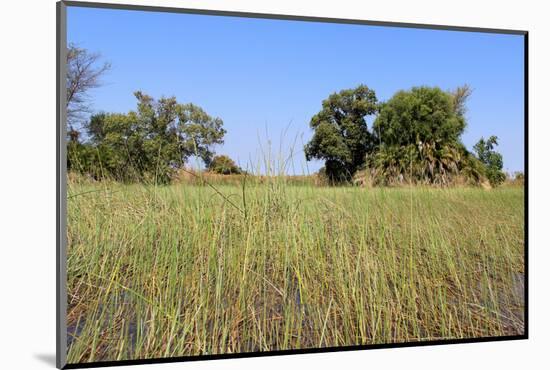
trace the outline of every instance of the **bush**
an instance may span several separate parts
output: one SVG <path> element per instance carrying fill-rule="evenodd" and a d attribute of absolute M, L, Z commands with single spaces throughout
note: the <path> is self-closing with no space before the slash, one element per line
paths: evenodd
<path fill-rule="evenodd" d="M 474 147 L 477 157 L 485 166 L 485 173 L 487 178 L 493 187 L 500 185 L 506 180 L 506 174 L 502 171 L 503 165 L 503 160 L 502 155 L 493 149 L 498 145 L 498 139 L 496 136 L 492 136 L 485 140 L 482 137 Z"/>
<path fill-rule="evenodd" d="M 233 174 L 240 174 L 243 172 L 229 156 L 223 155 L 218 155 L 213 158 L 211 164 L 210 162 L 209 170 L 215 173 L 226 175 Z"/>
<path fill-rule="evenodd" d="M 192 104 L 179 104 L 174 97 L 156 99 L 137 91 L 135 95 L 138 102 L 136 111 L 131 111 L 126 114 L 110 113 L 100 113 L 92 116 L 90 120 L 85 126 L 87 133 L 85 142 L 79 141 L 79 133 L 75 130 L 69 130 L 68 157 L 68 170 L 88 175 L 95 179 L 106 178 L 124 182 L 169 183 L 178 169 L 184 165 L 189 157 L 196 156 L 202 159 L 208 165 L 214 153 L 212 147 L 223 142 L 224 131 L 222 119 L 210 117 L 202 108 Z"/>

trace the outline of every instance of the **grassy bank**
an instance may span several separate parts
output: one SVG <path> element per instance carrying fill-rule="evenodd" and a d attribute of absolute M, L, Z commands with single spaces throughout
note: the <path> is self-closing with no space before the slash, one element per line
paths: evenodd
<path fill-rule="evenodd" d="M 210 187 L 179 184 L 163 187 L 109 183 L 69 184 L 68 219 L 69 363 L 79 362 L 273 350 L 437 339 L 482 337 L 523 333 L 523 269 L 524 227 L 523 188 L 511 187 L 486 191 L 481 189 L 375 188 L 289 186 L 275 180 L 244 187 L 224 185 L 217 187 L 223 196 Z"/>

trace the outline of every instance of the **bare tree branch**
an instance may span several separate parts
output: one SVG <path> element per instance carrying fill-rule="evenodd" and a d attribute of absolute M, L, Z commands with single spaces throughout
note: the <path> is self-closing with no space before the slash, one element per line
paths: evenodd
<path fill-rule="evenodd" d="M 92 53 L 71 43 L 68 48 L 67 57 L 67 102 L 66 100 L 68 126 L 72 129 L 76 123 L 83 118 L 83 115 L 91 111 L 90 107 L 88 103 L 89 99 L 88 90 L 101 86 L 101 77 L 111 68 L 111 64 L 106 62 L 96 67 L 102 56 L 98 53 Z"/>

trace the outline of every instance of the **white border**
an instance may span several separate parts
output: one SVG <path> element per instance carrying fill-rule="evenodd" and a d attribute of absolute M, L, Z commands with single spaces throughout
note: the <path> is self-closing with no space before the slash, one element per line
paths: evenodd
<path fill-rule="evenodd" d="M 55 62 L 55 0 L 6 1 L 1 12 L 0 29 L 2 37 L 2 108 L 0 139 L 1 199 L 0 268 L 2 287 L 2 368 L 53 368 L 55 348 Z M 543 2 L 525 1 L 469 1 L 452 2 L 419 0 L 374 2 L 356 1 L 265 0 L 261 2 L 250 0 L 212 0 L 194 1 L 174 0 L 112 1 L 120 3 L 328 17 L 495 28 L 524 29 L 530 31 L 530 171 L 530 333 L 530 340 L 522 341 L 332 353 L 156 365 L 140 365 L 140 369 L 165 368 L 211 369 L 215 368 L 278 369 L 287 367 L 326 368 L 342 367 L 405 368 L 439 369 L 443 366 L 453 369 L 541 367 L 548 362 L 545 353 L 550 333 L 547 309 L 549 301 L 547 287 L 550 256 L 546 235 L 545 208 L 549 204 L 547 150 L 550 133 L 546 109 L 550 83 L 547 69 L 550 64 L 550 31 Z"/>

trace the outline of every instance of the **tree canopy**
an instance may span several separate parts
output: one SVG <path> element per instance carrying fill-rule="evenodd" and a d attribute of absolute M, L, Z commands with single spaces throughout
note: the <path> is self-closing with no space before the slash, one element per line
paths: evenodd
<path fill-rule="evenodd" d="M 485 165 L 485 173 L 492 186 L 500 185 L 506 178 L 506 176 L 502 170 L 503 166 L 503 159 L 501 154 L 495 151 L 495 147 L 498 146 L 498 138 L 495 136 L 490 136 L 486 141 L 483 137 L 474 145 L 474 150 L 478 159 Z"/>
<path fill-rule="evenodd" d="M 241 169 L 229 156 L 225 155 L 216 155 L 212 160 L 208 168 L 211 171 L 220 174 L 228 175 L 229 174 L 238 174 L 243 173 Z"/>
<path fill-rule="evenodd" d="M 437 87 L 420 86 L 396 92 L 387 102 L 378 103 L 374 91 L 361 84 L 355 89 L 343 90 L 328 97 L 322 104 L 322 110 L 311 118 L 310 126 L 314 132 L 312 139 L 305 147 L 306 159 L 325 159 L 325 166 L 323 171 L 331 182 L 348 181 L 359 169 L 364 176 L 368 176 L 373 184 L 423 183 L 427 184 L 448 185 L 458 181 L 478 184 L 486 180 L 487 175 L 492 177 L 491 184 L 496 185 L 500 177 L 499 154 L 490 155 L 493 148 L 490 143 L 481 142 L 477 157 L 466 149 L 460 138 L 466 129 L 466 103 L 472 91 L 467 84 L 452 91 L 445 91 Z M 367 120 L 368 116 L 376 116 L 369 131 Z M 482 145 L 485 151 L 479 151 Z"/>
<path fill-rule="evenodd" d="M 387 102 L 382 104 L 380 112 L 373 125 L 373 129 L 378 139 L 378 143 L 390 146 L 398 145 L 403 146 L 411 144 L 431 143 L 443 145 L 455 145 L 460 143 L 460 138 L 466 126 L 466 121 L 463 114 L 456 111 L 452 95 L 436 87 L 415 87 L 408 91 L 399 91 Z"/>
<path fill-rule="evenodd" d="M 313 116 L 310 122 L 310 126 L 314 131 L 313 139 L 305 146 L 306 159 L 325 159 L 325 173 L 332 182 L 337 182 L 349 180 L 358 168 L 364 163 L 366 155 L 372 144 L 372 135 L 368 129 L 366 118 L 377 113 L 377 99 L 374 91 L 363 85 L 359 85 L 358 87 L 341 91 L 330 95 L 327 99 L 322 102 L 322 110 Z"/>
<path fill-rule="evenodd" d="M 381 105 L 380 112 L 373 124 L 377 145 L 367 160 L 367 166 L 372 169 L 375 182 L 390 183 L 409 181 L 440 184 L 449 184 L 467 163 L 468 152 L 460 140 L 466 126 L 464 102 L 464 90 L 460 90 L 460 97 L 439 88 L 423 86 L 397 92 L 391 99 Z"/>
<path fill-rule="evenodd" d="M 368 178 L 371 184 L 388 185 L 406 183 L 449 185 L 459 182 L 477 184 L 489 181 L 494 187 L 504 181 L 502 154 L 496 153 L 497 139 L 494 135 L 486 141 L 482 138 L 474 147 L 475 154 L 467 150 L 461 139 L 466 127 L 466 102 L 472 91 L 467 85 L 451 91 L 445 91 L 437 87 L 422 86 L 399 91 L 385 102 L 379 102 L 374 91 L 363 84 L 353 88 L 334 93 L 322 102 L 322 109 L 309 120 L 314 135 L 304 148 L 306 160 L 319 159 L 326 161 L 322 172 L 332 184 L 350 181 L 358 173 Z M 84 126 L 84 134 L 75 129 L 69 131 L 68 154 L 68 169 L 88 174 L 94 178 L 112 178 L 116 180 L 165 183 L 170 181 L 177 169 L 182 168 L 192 155 L 201 158 L 208 170 L 222 174 L 242 173 L 241 169 L 226 155 L 215 156 L 214 146 L 223 143 L 225 132 L 222 119 L 211 116 L 200 107 L 191 103 L 181 104 L 173 97 L 162 97 L 158 100 L 140 91 L 136 91 L 137 108 L 127 113 L 95 113 Z"/>
<path fill-rule="evenodd" d="M 92 116 L 86 125 L 87 139 L 86 143 L 74 142 L 69 145 L 69 168 L 88 173 L 95 177 L 110 177 L 123 181 L 141 181 L 168 182 L 176 169 L 184 165 L 190 156 L 195 155 L 201 158 L 208 167 L 214 154 L 213 146 L 222 143 L 225 132 L 222 119 L 209 116 L 202 108 L 193 104 L 179 104 L 175 97 L 155 99 L 139 91 L 135 95 L 137 102 L 137 109 L 126 114 L 114 113 L 102 113 Z"/>

